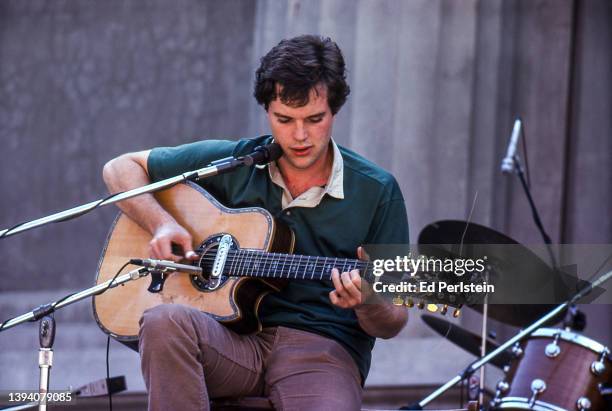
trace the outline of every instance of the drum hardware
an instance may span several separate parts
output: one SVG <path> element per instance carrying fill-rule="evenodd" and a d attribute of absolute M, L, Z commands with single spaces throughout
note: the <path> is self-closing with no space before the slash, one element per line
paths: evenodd
<path fill-rule="evenodd" d="M 598 278 L 586 287 L 582 289 L 569 300 L 557 306 L 552 310 L 540 318 L 485 356 L 475 361 L 454 377 L 418 403 L 412 409 L 421 409 L 445 392 L 467 377 L 471 375 L 478 369 L 489 362 L 507 349 L 524 340 L 532 334 L 536 335 L 536 331 L 541 327 L 564 312 L 570 305 L 575 303 L 583 298 L 587 295 L 595 288 L 612 278 L 612 271 L 609 271 Z M 525 404 L 525 400 L 521 398 L 508 397 L 501 400 L 499 408 L 504 409 L 513 407 L 515 409 L 528 409 L 520 404 Z M 601 347 L 600 354 L 605 350 L 601 345 L 585 337 L 577 336 L 569 337 L 566 340 L 575 341 L 589 341 L 585 346 L 592 347 Z M 554 405 L 541 407 L 538 400 L 535 400 L 533 410 L 564 410 Z M 546 386 L 538 383 L 533 388 L 544 390 Z M 560 338 L 564 337 L 564 332 L 561 332 Z M 515 400 L 517 404 L 509 404 Z M 584 401 L 580 405 L 587 405 Z"/>
<path fill-rule="evenodd" d="M 510 388 L 510 387 L 509 383 L 504 380 L 502 380 L 497 383 L 496 387 L 496 391 L 494 397 L 490 403 L 490 407 L 495 407 L 499 405 L 501 402 L 502 395 L 508 392 Z"/>
<path fill-rule="evenodd" d="M 533 394 L 532 395 L 528 403 L 530 407 L 533 407 L 538 396 L 539 395 L 544 392 L 547 388 L 547 386 L 545 382 L 541 379 L 534 379 L 531 384 L 530 387 Z"/>
<path fill-rule="evenodd" d="M 591 403 L 589 399 L 585 397 L 581 397 L 577 400 L 576 405 L 579 411 L 588 411 L 591 407 Z"/>
<path fill-rule="evenodd" d="M 612 397 L 612 385 L 608 385 L 603 383 L 599 383 L 598 386 L 598 390 L 601 395 L 605 397 Z"/>
<path fill-rule="evenodd" d="M 423 314 L 421 318 L 428 326 L 440 335 L 462 349 L 477 357 L 480 356 L 479 346 L 480 344 L 480 336 L 457 325 L 434 315 Z M 513 357 L 508 349 L 497 357 L 491 360 L 492 365 L 507 372 L 511 369 L 508 364 L 512 361 Z M 487 343 L 487 354 L 498 347 L 497 343 L 489 339 Z"/>
<path fill-rule="evenodd" d="M 508 383 L 509 390 L 504 393 L 497 389 L 491 408 L 499 410 L 570 411 L 604 410 L 608 409 L 604 403 L 606 399 L 602 391 L 606 381 L 612 381 L 609 364 L 609 349 L 601 344 L 582 335 L 559 329 L 540 328 L 527 338 L 523 346 L 524 355 L 514 364 L 510 380 L 504 378 L 499 384 L 504 387 Z M 547 350 L 553 343 L 546 344 L 546 339 L 552 339 L 555 347 L 560 347 L 559 354 L 553 357 L 547 355 Z M 602 373 L 598 375 L 593 372 L 593 368 L 601 369 Z M 540 391 L 534 394 L 534 390 Z"/>
<path fill-rule="evenodd" d="M 600 357 L 598 361 L 592 363 L 590 368 L 592 373 L 597 376 L 603 375 L 606 370 L 606 367 L 604 361 L 608 356 L 610 353 L 609 349 L 607 347 L 602 350 Z"/>
<path fill-rule="evenodd" d="M 516 342 L 512 347 L 512 353 L 516 359 L 521 358 L 523 355 L 524 351 L 519 342 Z"/>
<path fill-rule="evenodd" d="M 545 351 L 545 355 L 550 358 L 554 358 L 558 356 L 561 352 L 561 349 L 559 345 L 558 346 L 558 341 L 561 334 L 560 335 L 560 332 L 555 334 L 554 341 L 546 346 Z"/>

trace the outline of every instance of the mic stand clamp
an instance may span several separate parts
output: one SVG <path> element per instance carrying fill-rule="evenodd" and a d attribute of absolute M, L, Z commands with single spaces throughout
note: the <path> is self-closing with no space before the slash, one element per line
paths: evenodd
<path fill-rule="evenodd" d="M 50 316 L 44 316 L 39 324 L 39 340 L 40 344 L 39 355 L 40 380 L 39 389 L 39 411 L 47 411 L 47 394 L 49 391 L 50 370 L 53 363 L 53 344 L 55 336 L 55 332 L 56 326 L 54 318 Z"/>

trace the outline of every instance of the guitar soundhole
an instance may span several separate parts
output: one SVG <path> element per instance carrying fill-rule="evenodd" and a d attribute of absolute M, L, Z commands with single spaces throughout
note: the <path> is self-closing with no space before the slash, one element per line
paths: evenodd
<path fill-rule="evenodd" d="M 217 254 L 217 250 L 222 237 L 226 233 L 220 233 L 206 239 L 195 251 L 201 256 L 198 264 L 203 270 L 202 275 L 195 275 L 191 276 L 191 282 L 198 290 L 207 292 L 210 291 L 214 291 L 223 286 L 229 277 L 223 273 L 220 279 L 220 284 L 216 287 L 212 287 L 211 276 L 214 261 Z M 234 250 L 238 248 L 237 240 L 232 236 L 232 242 L 231 249 Z M 229 257 L 227 263 L 229 263 Z"/>

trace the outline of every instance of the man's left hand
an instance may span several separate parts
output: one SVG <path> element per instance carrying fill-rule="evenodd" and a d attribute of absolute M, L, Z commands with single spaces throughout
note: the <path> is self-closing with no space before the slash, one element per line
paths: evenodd
<path fill-rule="evenodd" d="M 338 269 L 334 268 L 332 271 L 332 281 L 335 289 L 329 293 L 330 300 L 335 305 L 342 308 L 354 308 L 362 304 L 361 278 L 357 269 L 348 272 L 344 272 L 340 274 Z"/>

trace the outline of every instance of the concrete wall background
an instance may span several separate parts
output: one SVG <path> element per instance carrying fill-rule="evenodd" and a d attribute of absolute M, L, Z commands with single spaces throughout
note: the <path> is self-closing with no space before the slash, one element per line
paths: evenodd
<path fill-rule="evenodd" d="M 284 37 L 305 33 L 331 35 L 344 51 L 353 92 L 336 120 L 334 136 L 338 141 L 372 159 L 395 173 L 406 197 L 413 242 L 427 222 L 448 218 L 467 219 L 474 204 L 473 221 L 491 226 L 526 244 L 541 242 L 518 182 L 497 172 L 515 115 L 521 115 L 526 126 L 533 191 L 545 225 L 555 242 L 612 243 L 612 172 L 612 87 L 611 83 L 612 7 L 606 0 L 562 1 L 443 0 L 383 1 L 316 0 L 312 1 L 135 1 L 79 2 L 34 0 L 0 2 L 0 207 L 0 228 L 102 197 L 104 189 L 100 174 L 102 165 L 115 155 L 159 145 L 173 145 L 202 138 L 234 138 L 268 132 L 262 110 L 251 97 L 253 74 L 260 56 Z M 0 321 L 92 284 L 99 253 L 115 211 L 109 208 L 75 220 L 1 240 Z M 369 384 L 441 383 L 456 372 L 460 351 L 436 337 L 414 315 L 411 325 L 399 338 L 380 344 Z M 88 303 L 81 303 L 59 313 L 55 382 L 60 388 L 103 377 L 105 339 L 92 320 Z M 32 324 L 0 333 L 0 388 L 36 388 L 36 332 Z M 130 389 L 143 389 L 136 355 L 114 343 L 111 358 L 113 373 L 128 373 Z M 609 306 L 592 306 L 586 335 L 612 344 L 612 315 Z M 476 330 L 479 315 L 466 313 L 462 324 Z M 498 326 L 503 337 L 511 331 Z"/>

